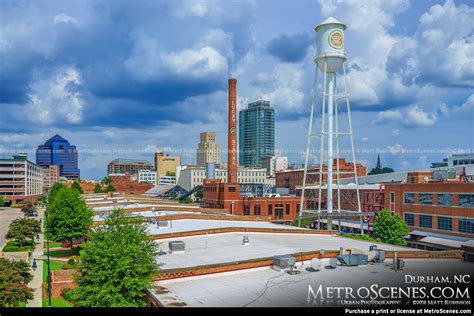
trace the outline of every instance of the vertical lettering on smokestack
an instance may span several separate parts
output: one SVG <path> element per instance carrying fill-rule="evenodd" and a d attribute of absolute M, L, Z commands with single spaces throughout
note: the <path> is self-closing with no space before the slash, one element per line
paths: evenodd
<path fill-rule="evenodd" d="M 237 175 L 238 171 L 237 158 L 237 143 L 236 136 L 237 132 L 236 121 L 236 88 L 237 80 L 234 78 L 230 78 L 228 81 L 228 89 L 229 87 L 228 96 L 228 174 L 227 183 L 238 183 Z"/>

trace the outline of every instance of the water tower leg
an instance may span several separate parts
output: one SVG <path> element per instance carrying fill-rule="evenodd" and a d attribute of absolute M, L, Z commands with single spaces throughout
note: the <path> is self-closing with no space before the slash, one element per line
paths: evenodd
<path fill-rule="evenodd" d="M 328 215 L 327 222 L 327 229 L 332 231 L 332 219 L 330 216 L 332 215 L 333 207 L 333 157 L 333 115 L 334 85 L 334 73 L 330 73 L 328 77 L 328 126 L 328 151 L 327 178 L 327 211 Z"/>

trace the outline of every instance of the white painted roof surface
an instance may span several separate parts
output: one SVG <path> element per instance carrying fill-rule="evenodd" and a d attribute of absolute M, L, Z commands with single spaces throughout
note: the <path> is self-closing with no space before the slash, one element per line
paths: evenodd
<path fill-rule="evenodd" d="M 205 236 L 205 235 L 181 238 L 175 238 L 157 241 L 160 245 L 161 250 L 168 253 L 167 254 L 157 257 L 157 262 L 163 263 L 162 269 L 168 269 L 181 268 L 243 260 L 260 258 L 303 252 L 324 250 L 338 250 L 342 247 L 347 248 L 357 248 L 363 250 L 368 250 L 373 243 L 369 242 L 334 236 L 291 234 L 291 230 L 288 234 L 252 233 L 234 233 L 211 235 Z M 181 240 L 185 242 L 185 251 L 181 253 L 169 253 L 168 244 L 169 240 Z M 391 250 L 408 250 L 417 251 L 416 249 L 387 245 L 382 245 L 378 244 L 378 249 Z M 242 245 L 243 236 L 249 236 L 249 245 Z"/>
<path fill-rule="evenodd" d="M 302 266 L 297 262 L 298 269 L 302 271 L 300 275 L 292 275 L 267 268 L 237 271 L 190 278 L 159 281 L 154 283 L 169 290 L 168 296 L 172 295 L 190 307 L 293 307 L 328 306 L 332 303 L 330 299 L 323 301 L 316 300 L 311 296 L 308 302 L 308 290 L 310 285 L 315 293 L 321 284 L 323 291 L 328 287 L 353 287 L 355 293 L 359 287 L 369 287 L 375 283 L 380 287 L 386 286 L 393 287 L 401 286 L 405 288 L 411 286 L 419 286 L 419 283 L 405 284 L 405 275 L 423 276 L 437 276 L 442 271 L 442 275 L 453 279 L 453 275 L 466 274 L 471 274 L 474 269 L 473 263 L 450 260 L 443 260 L 405 259 L 405 269 L 396 272 L 384 264 L 370 265 L 354 267 L 345 267 L 339 266 L 334 270 L 324 269 L 318 272 L 309 272 L 304 269 L 310 265 Z M 323 258 L 322 263 L 323 267 L 328 264 L 328 260 Z M 386 260 L 387 265 L 393 260 Z M 334 291 L 334 297 L 338 293 Z M 160 297 L 159 293 L 154 295 Z"/>

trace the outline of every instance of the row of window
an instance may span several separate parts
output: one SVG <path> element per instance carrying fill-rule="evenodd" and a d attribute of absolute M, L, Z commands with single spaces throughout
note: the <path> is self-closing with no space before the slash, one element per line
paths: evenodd
<path fill-rule="evenodd" d="M 459 194 L 458 199 L 458 207 L 474 208 L 474 194 Z M 437 205 L 442 206 L 452 206 L 452 194 L 444 193 L 438 193 L 437 196 Z M 433 195 L 435 194 L 429 193 L 419 193 L 419 205 L 433 205 Z M 404 193 L 404 204 L 415 204 L 415 193 Z M 392 201 L 392 193 L 391 195 L 391 203 Z"/>
<path fill-rule="evenodd" d="M 275 215 L 278 219 L 279 218 L 283 217 L 283 209 L 285 213 L 285 215 L 290 215 L 290 209 L 291 205 L 289 204 L 274 204 L 276 205 L 269 204 L 268 207 L 267 211 L 267 215 L 273 215 L 273 211 L 275 210 Z M 254 205 L 253 214 L 254 215 L 259 216 L 257 215 L 262 215 L 261 212 L 261 205 L 257 204 L 258 205 Z M 250 215 L 250 208 L 248 205 L 244 205 L 244 215 Z M 299 205 L 298 204 L 297 209 L 299 209 Z"/>
<path fill-rule="evenodd" d="M 466 218 L 462 218 L 458 220 L 458 232 L 465 233 L 474 234 L 474 219 Z M 437 224 L 436 228 L 440 230 L 448 231 L 452 231 L 452 218 L 443 216 L 436 216 Z M 429 215 L 418 215 L 418 226 L 422 228 L 427 228 L 431 229 L 435 227 L 433 227 L 433 216 Z M 405 223 L 409 226 L 414 226 L 415 214 L 409 213 L 404 213 L 404 217 Z"/>

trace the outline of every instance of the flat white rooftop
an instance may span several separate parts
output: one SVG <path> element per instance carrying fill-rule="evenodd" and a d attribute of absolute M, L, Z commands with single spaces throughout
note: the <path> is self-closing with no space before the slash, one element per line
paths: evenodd
<path fill-rule="evenodd" d="M 308 301 L 308 290 L 310 285 L 315 293 L 321 285 L 324 292 L 327 287 L 352 287 L 355 294 L 359 287 L 369 287 L 373 284 L 377 284 L 379 288 L 383 286 L 401 286 L 405 289 L 411 286 L 426 286 L 415 283 L 405 284 L 405 275 L 420 276 L 450 276 L 464 274 L 471 274 L 474 269 L 473 263 L 450 260 L 406 259 L 404 270 L 395 272 L 388 265 L 393 260 L 386 260 L 386 264 L 381 264 L 352 267 L 338 266 L 335 270 L 323 269 L 318 272 L 309 272 L 304 269 L 309 265 L 297 265 L 302 274 L 290 275 L 284 272 L 278 272 L 269 268 L 261 268 L 249 270 L 244 270 L 198 277 L 160 281 L 155 282 L 154 285 L 162 288 L 150 289 L 154 296 L 169 306 L 178 306 L 183 303 L 187 306 L 194 307 L 294 307 L 322 306 L 333 306 L 339 300 L 325 298 L 324 302 L 311 296 Z M 327 264 L 327 260 L 323 260 L 323 266 Z"/>
<path fill-rule="evenodd" d="M 369 246 L 374 243 L 335 236 L 302 234 L 292 234 L 290 230 L 288 234 L 272 233 L 231 233 L 212 235 L 204 235 L 175 239 L 177 238 L 156 241 L 160 244 L 161 250 L 168 253 L 157 257 L 157 262 L 162 263 L 161 269 L 168 269 L 181 268 L 251 259 L 255 259 L 302 252 L 325 250 L 338 250 L 342 247 L 347 248 L 358 248 L 362 250 L 369 250 Z M 168 240 L 181 240 L 185 242 L 185 251 L 180 253 L 169 253 Z M 417 249 L 378 244 L 379 249 L 390 250 L 406 250 L 417 251 Z M 243 236 L 249 236 L 249 245 L 242 245 Z"/>
<path fill-rule="evenodd" d="M 246 228 L 262 228 L 277 229 L 300 230 L 305 229 L 292 226 L 269 223 L 270 222 L 244 221 L 208 220 L 194 219 L 183 219 L 181 220 L 176 220 L 168 221 L 166 227 L 160 227 L 156 224 L 148 223 L 148 233 L 152 235 L 168 234 L 171 233 L 184 232 L 213 229 L 233 227 Z"/>
<path fill-rule="evenodd" d="M 132 203 L 134 204 L 122 205 L 107 206 L 95 207 L 94 206 L 93 211 L 109 211 L 115 209 L 119 209 L 117 208 L 124 209 L 145 208 L 150 207 L 148 208 L 157 207 L 163 207 L 171 209 L 176 208 L 183 209 L 199 209 L 199 206 L 193 205 L 185 205 L 179 204 L 181 205 L 175 204 L 177 205 L 169 204 L 150 204 L 136 203 Z"/>

